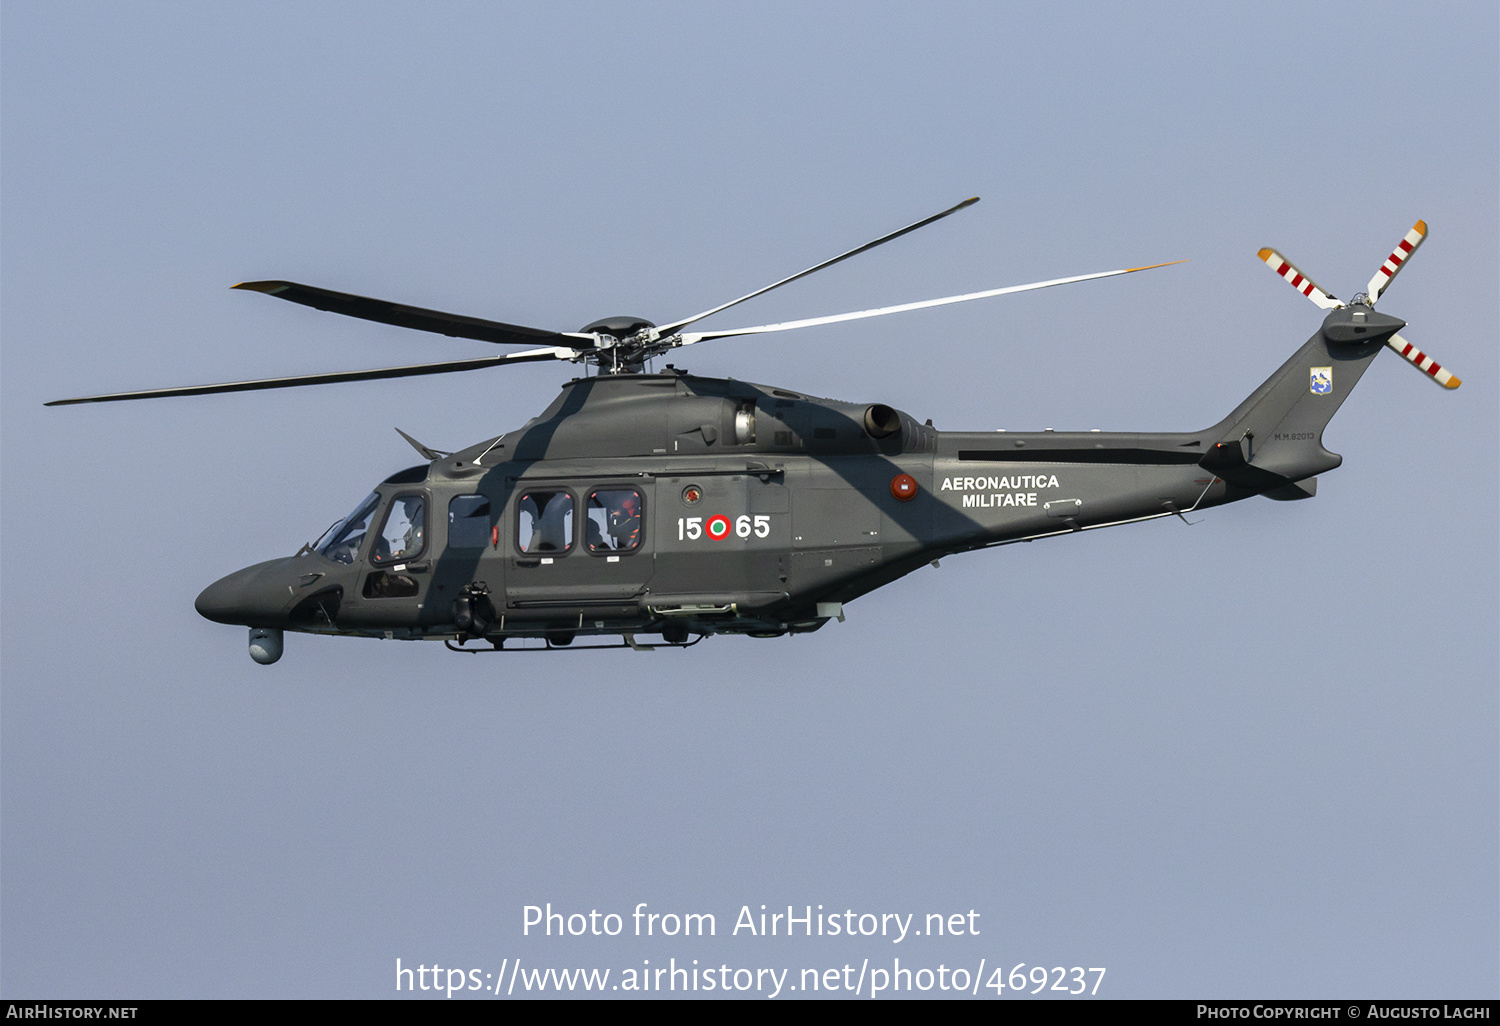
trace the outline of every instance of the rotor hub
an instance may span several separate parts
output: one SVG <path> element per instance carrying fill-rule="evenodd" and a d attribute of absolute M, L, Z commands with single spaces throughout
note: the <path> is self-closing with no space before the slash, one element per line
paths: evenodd
<path fill-rule="evenodd" d="M 655 324 L 643 318 L 623 315 L 601 319 L 591 323 L 580 329 L 580 333 L 606 335 L 620 341 L 626 340 L 651 329 L 655 328 Z"/>

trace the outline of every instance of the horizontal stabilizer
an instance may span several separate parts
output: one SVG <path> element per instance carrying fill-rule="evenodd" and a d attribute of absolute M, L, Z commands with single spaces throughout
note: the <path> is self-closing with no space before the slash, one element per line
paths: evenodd
<path fill-rule="evenodd" d="M 1293 501 L 1315 497 L 1317 489 L 1317 477 L 1315 476 L 1287 484 L 1263 493 L 1265 497 L 1279 501 Z"/>

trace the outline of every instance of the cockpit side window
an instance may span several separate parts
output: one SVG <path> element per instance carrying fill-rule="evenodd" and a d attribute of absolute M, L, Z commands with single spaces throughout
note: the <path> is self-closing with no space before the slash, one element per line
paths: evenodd
<path fill-rule="evenodd" d="M 522 495 L 517 508 L 517 544 L 521 553 L 566 553 L 571 547 L 573 533 L 574 499 L 570 492 L 549 490 L 528 492 Z"/>
<path fill-rule="evenodd" d="M 331 527 L 314 548 L 328 558 L 337 562 L 352 564 L 356 558 L 379 502 L 379 494 L 372 492 L 351 514 Z"/>
<path fill-rule="evenodd" d="M 589 551 L 595 553 L 620 553 L 634 551 L 641 542 L 642 500 L 640 492 L 631 488 L 596 489 L 589 494 L 587 502 L 587 543 Z"/>
<path fill-rule="evenodd" d="M 424 545 L 425 508 L 424 497 L 419 494 L 396 496 L 392 502 L 371 554 L 372 562 L 379 564 L 413 559 L 422 552 Z"/>

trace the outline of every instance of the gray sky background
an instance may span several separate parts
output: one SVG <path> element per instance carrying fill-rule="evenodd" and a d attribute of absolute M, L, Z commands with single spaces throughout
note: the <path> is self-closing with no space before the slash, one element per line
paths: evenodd
<path fill-rule="evenodd" d="M 387 996 L 396 962 L 497 971 L 502 960 L 621 969 L 678 960 L 743 967 L 1002 965 L 1107 967 L 1107 996 L 1497 996 L 1497 929 L 1497 283 L 1500 279 L 1500 33 L 1494 4 L 1069 5 L 999 4 L 88 4 L 10 0 L 0 22 L 3 216 L 3 634 L 0 718 L 0 988 L 8 997 Z M 489 355 L 488 346 L 339 318 L 226 287 L 272 277 L 564 331 L 621 312 L 667 321 L 739 294 L 975 194 L 978 207 L 711 321 L 716 326 L 768 323 L 1182 257 L 1192 262 L 1146 274 L 872 321 L 694 347 L 678 364 L 839 398 L 888 402 L 945 428 L 1190 430 L 1219 420 L 1317 328 L 1321 315 L 1254 258 L 1274 245 L 1340 297 L 1358 291 L 1417 217 L 1432 236 L 1380 304 L 1466 385 L 1447 394 L 1386 353 L 1325 436 L 1346 461 L 1307 503 L 1251 501 L 1208 513 L 1194 527 L 1163 521 L 953 558 L 850 605 L 848 622 L 793 640 L 714 639 L 687 652 L 464 658 L 435 645 L 291 636 L 276 667 L 250 662 L 243 631 L 202 621 L 191 602 L 214 578 L 307 542 L 387 474 L 416 461 L 393 427 L 448 450 L 519 425 L 549 402 L 567 366 L 110 406 L 43 410 L 42 401 L 79 394 Z M 978 938 L 731 938 L 737 911 L 761 905 L 897 913 L 980 912 Z M 521 907 L 548 902 L 562 910 L 714 912 L 715 939 L 521 937 Z"/>

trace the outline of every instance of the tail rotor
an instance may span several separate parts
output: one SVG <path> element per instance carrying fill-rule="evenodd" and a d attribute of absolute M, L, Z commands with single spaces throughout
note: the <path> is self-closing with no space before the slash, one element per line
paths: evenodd
<path fill-rule="evenodd" d="M 1407 260 L 1425 240 L 1428 230 L 1425 221 L 1419 220 L 1398 245 L 1370 281 L 1367 287 L 1367 294 L 1372 306 L 1399 272 Z"/>
<path fill-rule="evenodd" d="M 1345 304 L 1320 287 L 1276 250 L 1269 248 L 1259 250 L 1257 256 L 1275 272 L 1320 308 L 1326 310 L 1342 308 Z"/>
<path fill-rule="evenodd" d="M 1461 385 L 1461 380 L 1399 335 L 1394 333 L 1387 341 L 1387 345 L 1421 371 L 1446 388 L 1455 389 Z"/>
<path fill-rule="evenodd" d="M 1371 279 L 1365 293 L 1355 296 L 1349 305 L 1373 308 L 1376 302 L 1426 238 L 1428 229 L 1425 221 L 1419 220 L 1401 241 Z M 1332 311 L 1346 308 L 1346 304 L 1319 286 L 1275 249 L 1265 248 L 1256 254 L 1269 267 L 1321 309 Z M 1419 370 L 1444 387 L 1450 389 L 1459 387 L 1461 380 L 1398 334 L 1392 333 L 1387 339 L 1387 345 Z M 1362 319 L 1364 315 L 1356 315 L 1356 319 Z"/>

